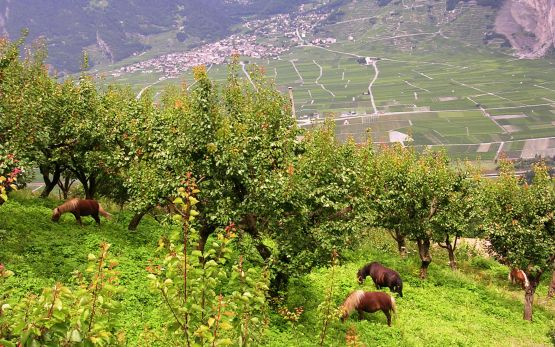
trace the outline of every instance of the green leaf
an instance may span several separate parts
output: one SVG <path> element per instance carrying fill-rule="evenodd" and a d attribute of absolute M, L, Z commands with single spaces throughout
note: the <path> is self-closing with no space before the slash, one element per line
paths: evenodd
<path fill-rule="evenodd" d="M 70 337 L 70 341 L 73 342 L 81 342 L 82 340 L 82 338 L 80 332 L 78 330 L 74 329 L 75 330 L 72 330 Z"/>

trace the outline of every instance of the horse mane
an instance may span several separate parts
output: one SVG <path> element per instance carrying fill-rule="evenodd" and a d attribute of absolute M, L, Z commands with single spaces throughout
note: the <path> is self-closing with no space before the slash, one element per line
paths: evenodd
<path fill-rule="evenodd" d="M 341 307 L 342 310 L 345 315 L 349 315 L 351 313 L 356 309 L 359 304 L 365 293 L 363 290 L 357 290 L 353 292 L 345 299 L 345 300 Z"/>
<path fill-rule="evenodd" d="M 396 305 L 395 298 L 392 296 L 390 296 L 391 304 L 391 309 L 394 313 L 398 312 L 396 310 Z"/>
<path fill-rule="evenodd" d="M 524 288 L 528 288 L 530 285 L 528 278 L 526 274 L 523 270 L 520 270 L 524 278 L 525 282 L 524 283 Z"/>
<path fill-rule="evenodd" d="M 75 210 L 77 207 L 79 200 L 80 199 L 74 198 L 57 207 L 56 210 L 61 214 L 71 211 Z"/>
<path fill-rule="evenodd" d="M 360 275 L 365 277 L 370 275 L 370 268 L 377 262 L 372 262 L 366 264 L 361 268 L 358 270 L 357 275 Z"/>

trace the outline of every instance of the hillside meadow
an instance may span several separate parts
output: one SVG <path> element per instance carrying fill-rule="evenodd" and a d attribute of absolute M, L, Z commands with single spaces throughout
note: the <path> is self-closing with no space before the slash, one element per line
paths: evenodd
<path fill-rule="evenodd" d="M 317 307 L 326 300 L 326 293 L 331 293 L 332 306 L 339 307 L 346 295 L 356 289 L 375 290 L 370 278 L 360 287 L 356 281 L 356 271 L 367 262 L 378 261 L 398 271 L 404 280 L 404 298 L 396 297 L 398 311 L 391 328 L 387 327 L 385 317 L 381 312 L 365 314 L 365 320 L 359 321 L 354 313 L 344 324 L 336 319 L 330 321 L 323 345 L 332 346 L 549 346 L 555 343 L 555 301 L 546 302 L 548 279 L 546 275 L 536 293 L 533 322 L 522 321 L 523 290 L 507 282 L 508 268 L 479 254 L 478 250 L 464 245 L 457 250 L 459 271 L 450 271 L 445 251 L 439 248 L 432 248 L 433 262 L 430 266 L 428 279 L 422 281 L 418 275 L 420 260 L 414 248 L 410 245 L 407 259 L 400 259 L 393 240 L 382 230 L 365 230 L 354 249 L 340 254 L 338 264 L 332 267 L 319 267 L 306 275 L 291 279 L 285 301 L 273 302 L 266 314 L 267 330 L 258 343 L 265 346 L 319 346 L 322 323 Z M 119 261 L 120 285 L 126 290 L 117 296 L 122 306 L 112 319 L 118 330 L 124 332 L 126 346 L 163 346 L 164 306 L 159 295 L 149 290 L 146 267 L 158 256 L 155 251 L 160 237 L 172 232 L 175 227 L 167 223 L 160 224 L 151 218 L 146 218 L 136 232 L 129 232 L 126 228 L 130 215 L 125 211 L 120 214 L 115 206 L 106 204 L 115 216 L 110 222 L 103 219 L 99 228 L 90 217 L 84 218 L 84 227 L 78 227 L 72 215 L 65 215 L 58 224 L 51 222 L 51 209 L 59 203 L 52 199 L 38 199 L 26 191 L 10 195 L 10 200 L 0 208 L 0 262 L 15 273 L 6 283 L 15 291 L 15 296 L 22 297 L 60 281 L 71 283 L 73 270 L 84 270 L 87 254 L 96 252 L 101 241 L 110 242 L 112 255 Z M 243 248 L 234 243 L 233 248 Z"/>

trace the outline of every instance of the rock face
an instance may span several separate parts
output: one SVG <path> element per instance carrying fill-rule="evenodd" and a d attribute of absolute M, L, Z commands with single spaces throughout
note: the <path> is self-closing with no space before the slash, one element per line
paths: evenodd
<path fill-rule="evenodd" d="M 3 12 L 0 8 L 0 36 L 4 36 L 7 37 L 8 35 L 7 26 L 7 22 L 9 18 L 10 4 L 10 0 L 6 0 L 5 9 L 4 7 Z"/>
<path fill-rule="evenodd" d="M 499 11 L 495 23 L 495 31 L 502 34 L 509 40 L 517 55 L 522 58 L 539 58 L 547 54 L 555 45 L 555 0 L 507 0 Z"/>

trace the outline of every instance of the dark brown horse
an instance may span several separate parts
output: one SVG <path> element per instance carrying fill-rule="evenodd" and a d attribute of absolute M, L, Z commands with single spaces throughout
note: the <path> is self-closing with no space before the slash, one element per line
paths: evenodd
<path fill-rule="evenodd" d="M 69 212 L 73 214 L 77 220 L 78 224 L 82 225 L 81 216 L 92 216 L 98 225 L 100 225 L 100 221 L 99 214 L 109 219 L 111 218 L 111 215 L 104 210 L 99 204 L 96 200 L 72 199 L 59 206 L 53 210 L 52 221 L 57 222 L 62 214 Z"/>
<path fill-rule="evenodd" d="M 387 287 L 393 292 L 397 292 L 401 298 L 402 296 L 402 290 L 403 286 L 401 277 L 397 272 L 384 266 L 377 262 L 374 262 L 367 264 L 357 272 L 357 276 L 359 284 L 362 284 L 367 276 L 371 276 L 375 285 L 377 289 L 381 289 L 381 287 Z"/>
<path fill-rule="evenodd" d="M 396 313 L 396 308 L 395 299 L 391 296 L 383 292 L 367 292 L 360 290 L 358 290 L 351 293 L 342 304 L 341 309 L 343 313 L 342 317 L 342 321 L 345 321 L 354 310 L 357 310 L 359 315 L 359 319 L 363 319 L 363 312 L 368 312 L 372 313 L 381 310 L 386 315 L 388 326 L 391 326 L 391 312 Z"/>

